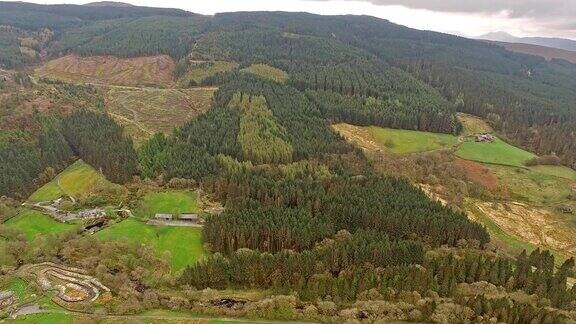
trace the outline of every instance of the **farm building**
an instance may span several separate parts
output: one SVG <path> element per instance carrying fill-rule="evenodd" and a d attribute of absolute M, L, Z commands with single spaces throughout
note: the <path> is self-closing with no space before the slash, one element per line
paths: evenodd
<path fill-rule="evenodd" d="M 154 218 L 158 220 L 168 221 L 172 221 L 173 219 L 173 215 L 171 214 L 156 214 Z"/>
<path fill-rule="evenodd" d="M 491 134 L 485 133 L 487 134 L 477 134 L 476 137 L 476 142 L 491 142 L 495 141 L 496 137 Z"/>
<path fill-rule="evenodd" d="M 182 214 L 179 218 L 179 220 L 189 222 L 198 222 L 199 220 L 199 218 L 197 214 Z"/>

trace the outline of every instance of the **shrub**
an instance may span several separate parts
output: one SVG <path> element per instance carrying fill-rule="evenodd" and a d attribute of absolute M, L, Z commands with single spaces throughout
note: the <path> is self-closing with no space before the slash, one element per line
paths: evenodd
<path fill-rule="evenodd" d="M 539 156 L 541 157 L 536 157 L 532 159 L 527 162 L 526 163 L 527 166 L 546 165 L 558 165 L 562 164 L 560 159 L 557 155 L 553 153 L 554 154 Z"/>

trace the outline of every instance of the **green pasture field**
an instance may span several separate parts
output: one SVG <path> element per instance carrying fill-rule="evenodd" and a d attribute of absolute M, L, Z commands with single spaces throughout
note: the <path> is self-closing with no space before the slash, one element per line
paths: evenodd
<path fill-rule="evenodd" d="M 69 195 L 75 198 L 80 198 L 88 196 L 91 193 L 103 188 L 115 186 L 120 186 L 110 182 L 99 172 L 89 165 L 80 160 L 78 160 L 62 172 L 53 180 L 40 188 L 30 196 L 29 201 L 36 202 L 48 201 L 57 199 L 65 195 Z"/>
<path fill-rule="evenodd" d="M 61 223 L 37 211 L 28 209 L 22 209 L 18 215 L 10 219 L 3 224 L 6 226 L 18 230 L 24 233 L 27 239 L 31 241 L 39 235 L 44 235 L 65 232 L 74 229 L 75 225 Z"/>
<path fill-rule="evenodd" d="M 158 213 L 171 214 L 176 216 L 185 213 L 197 213 L 200 211 L 199 204 L 199 198 L 196 192 L 188 190 L 170 190 L 170 191 L 150 193 L 144 196 L 139 208 L 136 211 L 136 216 L 146 218 L 152 217 Z"/>
<path fill-rule="evenodd" d="M 181 227 L 155 226 L 149 225 L 134 219 L 129 218 L 119 223 L 113 225 L 97 233 L 96 237 L 103 240 L 125 240 L 132 243 L 150 245 L 157 251 L 158 255 L 163 255 L 167 250 L 170 254 L 170 263 L 173 271 L 178 271 L 200 259 L 203 254 L 202 237 L 202 232 L 201 228 L 193 227 Z"/>
<path fill-rule="evenodd" d="M 576 181 L 576 171 L 570 168 L 563 166 L 542 165 L 530 167 L 530 169 L 534 171 L 539 173 L 553 176 L 570 180 Z"/>
<path fill-rule="evenodd" d="M 381 146 L 395 154 L 406 154 L 430 151 L 449 148 L 457 144 L 458 140 L 456 136 L 445 134 L 396 129 L 384 128 L 373 126 L 365 127 L 376 142 Z"/>
<path fill-rule="evenodd" d="M 551 174 L 556 169 L 547 167 L 532 169 L 494 165 L 487 166 L 495 173 L 498 178 L 501 185 L 507 188 L 512 199 L 519 200 L 538 205 L 550 205 L 565 202 L 573 191 L 572 188 L 574 181 Z M 543 173 L 542 170 L 553 170 L 549 172 Z M 559 171 L 555 173 L 564 174 L 564 171 Z"/>
<path fill-rule="evenodd" d="M 534 154 L 511 145 L 498 138 L 493 142 L 480 142 L 468 141 L 461 144 L 455 154 L 462 159 L 475 161 L 484 163 L 511 166 L 524 167 L 527 162 L 536 156 Z"/>

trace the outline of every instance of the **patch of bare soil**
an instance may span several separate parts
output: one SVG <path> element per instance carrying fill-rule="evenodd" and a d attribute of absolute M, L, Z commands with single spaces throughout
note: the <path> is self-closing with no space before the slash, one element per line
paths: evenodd
<path fill-rule="evenodd" d="M 175 63 L 169 56 L 165 55 L 131 58 L 120 58 L 109 56 L 81 57 L 77 55 L 68 55 L 48 62 L 35 71 L 37 76 L 69 82 L 78 82 L 100 84 L 107 84 L 133 86 L 159 86 L 168 87 L 174 85 L 173 74 Z"/>
<path fill-rule="evenodd" d="M 335 130 L 348 141 L 355 144 L 364 150 L 370 152 L 383 152 L 382 148 L 375 141 L 371 140 L 372 136 L 367 130 L 353 125 L 343 123 L 341 124 L 336 124 L 331 126 Z"/>
<path fill-rule="evenodd" d="M 447 206 L 448 205 L 448 201 L 443 198 L 442 198 L 441 194 L 437 193 L 442 189 L 440 188 L 434 188 L 433 186 L 426 184 L 418 184 L 419 188 L 432 200 L 439 201 L 443 206 Z"/>
<path fill-rule="evenodd" d="M 476 202 L 475 204 L 478 209 L 493 221 L 505 232 L 527 242 L 543 247 L 572 254 L 576 254 L 576 243 L 574 239 L 576 236 L 576 229 L 566 225 L 551 212 L 545 209 L 526 205 L 518 202 L 502 203 Z"/>
<path fill-rule="evenodd" d="M 488 168 L 476 162 L 472 161 L 465 160 L 457 158 L 455 160 L 455 164 L 460 170 L 464 172 L 467 178 L 471 181 L 481 185 L 490 190 L 495 190 L 498 186 L 498 179 L 496 175 Z"/>

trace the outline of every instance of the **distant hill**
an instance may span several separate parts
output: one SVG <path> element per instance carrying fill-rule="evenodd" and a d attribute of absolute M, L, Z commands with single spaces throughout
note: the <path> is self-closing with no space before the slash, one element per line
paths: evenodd
<path fill-rule="evenodd" d="M 513 43 L 520 43 L 543 46 L 555 48 L 570 51 L 576 51 L 576 42 L 575 40 L 560 38 L 534 37 L 517 37 L 512 35 L 505 32 L 494 32 L 479 36 L 478 39 L 482 39 L 486 40 L 502 42 Z"/>
<path fill-rule="evenodd" d="M 576 51 L 571 51 L 550 47 L 537 45 L 518 43 L 496 42 L 492 42 L 502 46 L 510 51 L 544 57 L 548 60 L 557 59 L 562 59 L 572 63 L 576 63 Z"/>
<path fill-rule="evenodd" d="M 97 2 L 93 2 L 85 4 L 84 6 L 97 7 L 134 7 L 134 5 L 128 3 L 111 1 L 99 1 Z"/>
<path fill-rule="evenodd" d="M 154 16 L 187 17 L 195 15 L 191 13 L 180 9 L 151 8 L 147 7 L 127 6 L 123 5 L 119 6 L 117 2 L 104 2 L 99 4 L 86 6 L 82 5 L 43 5 L 21 2 L 6 2 L 0 1 L 0 25 L 4 25 L 16 27 L 25 30 L 30 30 L 34 31 L 44 28 L 48 28 L 54 31 L 77 27 L 84 25 L 89 22 L 122 18 L 138 18 Z M 110 10 L 110 5 L 115 6 L 114 10 Z"/>

